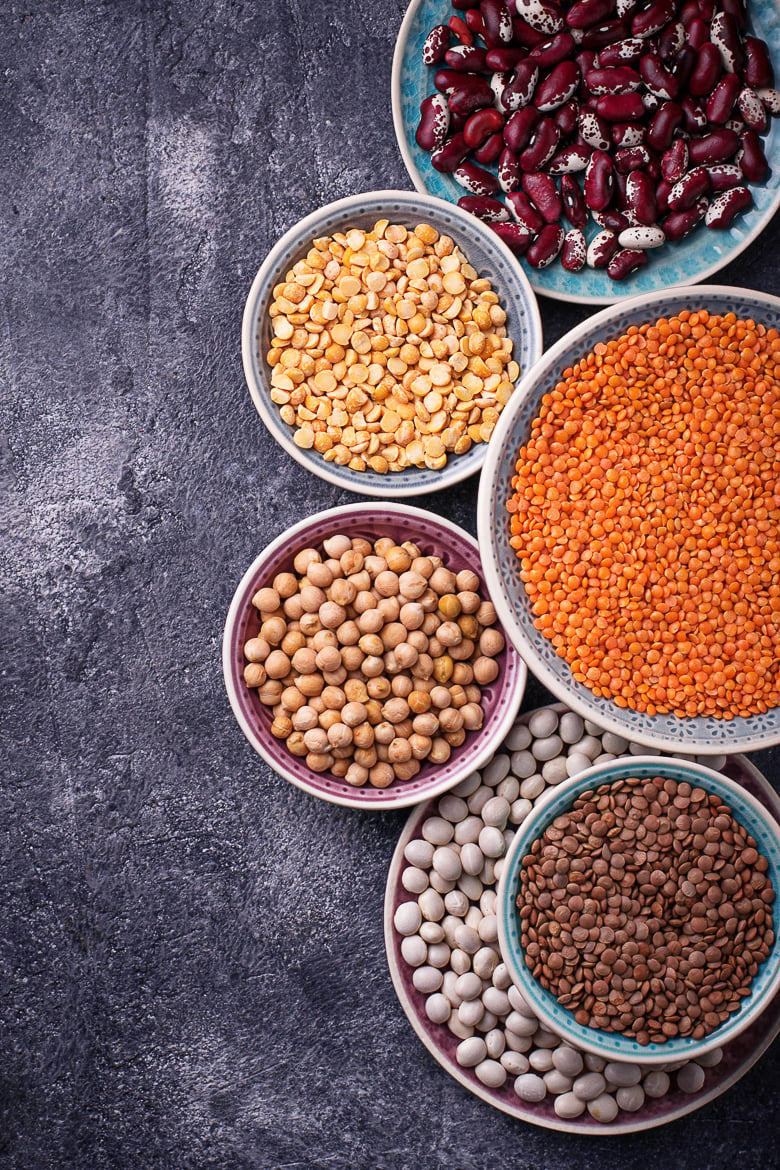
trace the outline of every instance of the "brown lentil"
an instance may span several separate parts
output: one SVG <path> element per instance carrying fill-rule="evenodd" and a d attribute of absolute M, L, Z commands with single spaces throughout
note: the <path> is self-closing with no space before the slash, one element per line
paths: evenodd
<path fill-rule="evenodd" d="M 368 231 L 357 228 L 314 240 L 307 256 L 296 263 L 274 290 L 270 310 L 272 341 L 266 355 L 271 371 L 271 396 L 300 449 L 315 449 L 326 460 L 358 471 L 393 472 L 414 466 L 442 469 L 451 455 L 459 455 L 488 440 L 520 374 L 505 327 L 506 315 L 488 279 L 479 277 L 452 239 L 425 223 L 411 229 L 381 219 Z M 411 562 L 405 558 L 393 572 L 404 572 Z"/>
<path fill-rule="evenodd" d="M 630 777 L 582 793 L 568 811 L 556 817 L 523 859 L 517 898 L 526 963 L 533 976 L 574 1014 L 578 1023 L 608 1031 L 631 1032 L 642 1046 L 678 1036 L 701 1038 L 722 1024 L 750 992 L 750 983 L 774 943 L 770 906 L 776 894 L 767 876 L 768 863 L 755 848 L 757 844 L 718 797 L 669 778 L 642 779 Z M 708 842 L 717 848 L 712 868 L 702 866 Z M 693 833 L 692 819 L 705 824 L 704 833 Z M 634 849 L 643 825 L 641 858 Z M 730 902 L 727 890 L 743 895 Z M 648 808 L 655 827 L 648 827 Z"/>
<path fill-rule="evenodd" d="M 295 573 L 281 573 L 254 595 L 253 604 L 259 611 L 259 633 L 245 641 L 244 681 L 272 711 L 271 734 L 285 741 L 293 756 L 302 756 L 315 772 L 329 771 L 354 786 L 386 787 L 395 780 L 411 780 L 426 760 L 441 764 L 484 722 L 481 685 L 490 684 L 500 671 L 496 658 L 505 648 L 492 605 L 480 599 L 471 639 L 467 639 L 439 605 L 445 593 L 456 601 L 478 595 L 479 579 L 469 571 L 455 576 L 437 556 L 424 556 L 412 541 L 398 545 L 385 537 L 373 543 L 338 535 L 325 539 L 322 549 L 305 548 L 294 556 Z M 445 642 L 468 648 L 457 668 L 437 634 L 446 628 Z M 426 612 L 426 634 L 418 621 L 417 604 Z M 366 573 L 359 593 L 353 578 Z"/>
<path fill-rule="evenodd" d="M 618 339 L 596 345 L 544 398 L 527 444 L 520 450 L 510 501 L 512 543 L 521 561 L 521 577 L 540 631 L 568 663 L 577 681 L 622 706 L 649 713 L 730 718 L 764 712 L 780 703 L 780 341 L 778 331 L 733 315 L 714 316 L 701 309 L 630 329 Z"/>

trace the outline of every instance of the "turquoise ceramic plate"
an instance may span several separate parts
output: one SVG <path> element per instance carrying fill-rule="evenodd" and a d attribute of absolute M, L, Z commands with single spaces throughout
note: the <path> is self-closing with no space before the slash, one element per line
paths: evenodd
<path fill-rule="evenodd" d="M 780 886 L 780 825 L 761 803 L 739 784 L 718 773 L 694 763 L 667 758 L 637 756 L 632 759 L 620 759 L 595 766 L 555 788 L 542 798 L 518 829 L 507 854 L 498 889 L 497 911 L 501 952 L 514 981 L 544 1025 L 581 1050 L 593 1052 L 607 1060 L 628 1060 L 651 1066 L 696 1058 L 713 1049 L 729 1044 L 757 1019 L 776 994 L 780 980 L 780 900 L 775 899 L 772 910 L 775 945 L 752 982 L 750 995 L 744 998 L 740 1009 L 702 1040 L 680 1036 L 662 1044 L 640 1045 L 633 1037 L 583 1026 L 575 1021 L 574 1014 L 536 981 L 527 967 L 520 937 L 520 921 L 515 902 L 518 891 L 521 865 L 531 846 L 556 817 L 568 810 L 579 796 L 588 791 L 632 776 L 647 780 L 659 776 L 705 789 L 723 801 L 732 811 L 738 822 L 754 837 L 758 850 L 769 862 L 768 874 L 776 892 Z"/>
<path fill-rule="evenodd" d="M 709 285 L 653 293 L 604 309 L 577 326 L 551 347 L 521 382 L 504 411 L 494 433 L 480 481 L 478 504 L 478 535 L 488 586 L 504 627 L 531 670 L 557 698 L 602 727 L 644 745 L 671 752 L 701 755 L 757 750 L 780 742 L 780 707 L 749 718 L 720 719 L 699 717 L 682 719 L 671 714 L 651 716 L 618 706 L 606 698 L 597 698 L 589 689 L 574 680 L 568 664 L 555 653 L 552 643 L 537 630 L 520 574 L 520 562 L 511 546 L 506 502 L 509 498 L 518 452 L 528 437 L 543 395 L 553 389 L 566 369 L 572 366 L 598 343 L 621 336 L 629 326 L 650 322 L 684 309 L 705 308 L 716 314 L 728 312 L 780 329 L 780 298 L 744 289 Z"/>
<path fill-rule="evenodd" d="M 780 164 L 780 120 L 773 119 L 763 145 L 774 170 L 765 184 L 752 187 L 754 206 L 725 232 L 700 227 L 679 244 L 663 246 L 644 268 L 618 284 L 612 281 L 603 270 L 584 269 L 579 273 L 568 273 L 557 261 L 542 271 L 521 262 L 536 292 L 556 299 L 585 303 L 611 303 L 623 297 L 705 280 L 736 258 L 766 227 L 780 204 L 777 169 Z M 421 101 L 433 91 L 433 69 L 421 63 L 421 48 L 431 27 L 446 21 L 453 12 L 448 0 L 412 0 L 399 32 L 393 64 L 392 89 L 393 114 L 397 140 L 411 179 L 416 189 L 455 202 L 465 193 L 451 177 L 433 169 L 429 155 L 417 146 L 415 139 Z M 778 79 L 780 75 L 780 7 L 772 0 L 751 0 L 750 7 L 753 30 L 768 43 Z"/>

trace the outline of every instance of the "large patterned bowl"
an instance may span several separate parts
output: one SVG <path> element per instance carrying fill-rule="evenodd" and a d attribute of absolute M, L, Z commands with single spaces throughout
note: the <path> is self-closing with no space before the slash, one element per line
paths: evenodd
<path fill-rule="evenodd" d="M 396 498 L 421 495 L 449 487 L 481 469 L 488 443 L 474 444 L 466 454 L 450 457 L 443 469 L 410 468 L 400 472 L 382 474 L 369 469 L 361 472 L 327 461 L 315 450 L 300 449 L 293 441 L 293 429 L 285 423 L 270 396 L 270 369 L 265 358 L 272 334 L 268 310 L 273 298 L 273 289 L 296 262 L 306 256 L 313 239 L 356 228 L 369 228 L 382 218 L 411 227 L 423 222 L 452 237 L 480 276 L 489 279 L 507 315 L 506 328 L 514 343 L 514 357 L 524 374 L 542 353 L 542 330 L 537 302 L 529 283 L 510 250 L 485 224 L 453 205 L 424 194 L 388 190 L 355 195 L 324 206 L 295 224 L 275 245 L 263 263 L 251 287 L 244 311 L 242 330 L 242 351 L 245 376 L 254 405 L 273 438 L 300 464 L 314 474 L 335 485 L 363 495 Z"/>
<path fill-rule="evenodd" d="M 574 680 L 571 669 L 534 625 L 534 616 L 520 576 L 520 562 L 511 546 L 507 505 L 518 451 L 528 437 L 543 396 L 554 388 L 564 371 L 602 342 L 621 336 L 629 326 L 643 324 L 685 309 L 704 308 L 717 315 L 732 311 L 739 317 L 749 317 L 770 327 L 780 328 L 780 298 L 749 290 L 722 286 L 699 286 L 652 293 L 601 311 L 570 331 L 548 351 L 522 381 L 503 414 L 493 436 L 480 483 L 478 506 L 478 532 L 487 581 L 504 627 L 534 674 L 559 698 L 588 719 L 635 742 L 666 751 L 694 755 L 753 751 L 780 742 L 780 707 L 748 718 L 721 719 L 698 717 L 682 719 L 671 714 L 652 716 L 620 707 L 607 698 L 597 698 L 589 689 Z"/>

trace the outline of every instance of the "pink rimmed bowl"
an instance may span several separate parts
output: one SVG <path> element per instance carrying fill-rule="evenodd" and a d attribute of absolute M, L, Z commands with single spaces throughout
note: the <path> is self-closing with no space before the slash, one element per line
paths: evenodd
<path fill-rule="evenodd" d="M 355 788 L 330 773 L 316 773 L 271 735 L 272 712 L 243 681 L 244 643 L 258 632 L 260 620 L 251 598 L 260 587 L 269 584 L 277 573 L 290 570 L 295 554 L 303 548 L 320 546 L 323 540 L 337 533 L 374 540 L 386 535 L 400 543 L 410 539 L 420 547 L 424 555 L 438 555 L 451 570 L 471 569 L 479 575 L 481 596 L 492 600 L 487 590 L 477 542 L 461 528 L 437 515 L 405 505 L 364 503 L 328 509 L 307 518 L 283 532 L 262 551 L 243 576 L 230 605 L 223 638 L 223 671 L 228 697 L 235 716 L 248 741 L 270 767 L 294 785 L 316 797 L 343 806 L 369 809 L 406 807 L 445 792 L 482 765 L 493 755 L 514 721 L 525 690 L 527 669 L 507 637 L 505 650 L 496 658 L 501 668 L 497 680 L 481 689 L 485 720 L 482 729 L 469 734 L 444 765 L 425 763 L 412 781 L 395 781 L 385 789 Z"/>

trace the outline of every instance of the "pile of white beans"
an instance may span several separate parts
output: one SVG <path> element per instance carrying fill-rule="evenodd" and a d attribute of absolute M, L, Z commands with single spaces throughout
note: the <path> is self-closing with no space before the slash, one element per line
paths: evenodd
<path fill-rule="evenodd" d="M 411 897 L 398 905 L 393 918 L 403 960 L 412 970 L 413 986 L 425 997 L 424 1010 L 430 1022 L 447 1027 L 458 1041 L 454 1059 L 491 1091 L 511 1086 L 517 1099 L 531 1105 L 550 1099 L 558 1119 L 574 1119 L 587 1112 L 595 1121 L 606 1124 L 642 1109 L 647 1098 L 661 1098 L 674 1087 L 689 1095 L 703 1088 L 707 1069 L 719 1064 L 723 1052 L 718 1048 L 698 1060 L 652 1067 L 613 1061 L 579 1051 L 542 1026 L 511 979 L 499 949 L 496 911 L 497 889 L 505 854 L 516 830 L 543 791 L 592 765 L 627 754 L 660 754 L 603 730 L 575 713 L 546 706 L 518 719 L 492 760 L 438 800 L 436 813 L 424 819 L 419 834 L 405 846 L 401 884 Z M 710 768 L 723 769 L 726 756 L 701 758 Z"/>

